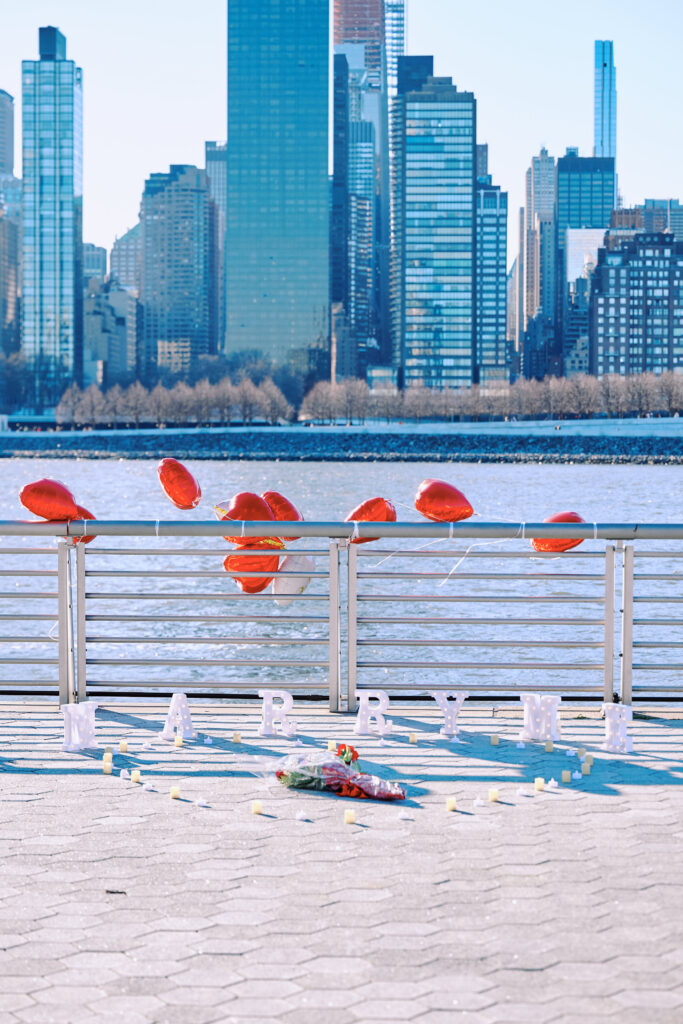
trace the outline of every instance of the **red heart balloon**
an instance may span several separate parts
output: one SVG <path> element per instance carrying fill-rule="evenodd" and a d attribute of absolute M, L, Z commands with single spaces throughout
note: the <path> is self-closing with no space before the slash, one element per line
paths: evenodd
<path fill-rule="evenodd" d="M 78 514 L 72 518 L 86 520 L 95 520 L 96 516 L 80 505 L 76 506 Z M 86 544 L 92 542 L 95 538 L 95 536 L 90 536 L 86 535 L 81 537 L 76 538 L 76 543 Z"/>
<path fill-rule="evenodd" d="M 270 573 L 271 575 L 260 577 L 249 576 L 245 577 L 234 577 L 236 582 L 244 593 L 257 594 L 264 590 L 272 580 L 279 567 L 279 554 L 266 554 L 262 557 L 257 557 L 235 553 L 227 556 L 224 561 L 224 569 L 228 572 L 255 572 L 260 571 Z M 265 548 L 284 549 L 284 544 L 278 537 L 260 539 L 250 539 L 237 545 L 237 552 Z"/>
<path fill-rule="evenodd" d="M 276 521 L 298 521 L 303 522 L 304 518 L 297 508 L 285 497 L 277 491 L 265 491 L 261 496 L 271 510 L 273 516 Z M 298 537 L 287 537 L 288 540 L 296 540 L 301 539 Z"/>
<path fill-rule="evenodd" d="M 240 492 L 232 497 L 229 501 L 223 502 L 214 507 L 214 512 L 219 520 L 256 521 L 273 522 L 275 517 L 268 505 L 263 498 L 253 492 Z M 226 536 L 225 540 L 232 543 L 240 544 L 248 540 L 258 542 L 265 538 L 246 538 L 241 536 Z"/>
<path fill-rule="evenodd" d="M 584 538 L 535 538 L 531 540 L 532 547 L 539 552 L 562 552 L 567 551 L 581 544 Z M 576 513 L 571 511 L 566 511 L 547 518 L 543 522 L 550 523 L 585 523 L 584 519 Z"/>
<path fill-rule="evenodd" d="M 347 515 L 345 522 L 396 522 L 396 512 L 392 503 L 381 497 L 373 497 L 360 504 Z M 379 538 L 355 538 L 350 542 L 356 544 L 369 542 Z"/>
<path fill-rule="evenodd" d="M 159 463 L 157 469 L 160 483 L 166 495 L 175 506 L 183 510 L 189 510 L 196 507 L 201 499 L 201 490 L 197 481 L 187 468 L 180 462 L 173 458 L 164 458 Z"/>
<path fill-rule="evenodd" d="M 415 509 L 430 520 L 438 522 L 456 522 L 472 517 L 473 509 L 470 503 L 463 493 L 455 487 L 444 481 L 430 478 L 423 481 L 418 488 L 415 498 Z"/>
<path fill-rule="evenodd" d="M 74 497 L 65 485 L 58 481 L 49 479 L 42 479 L 24 486 L 19 495 L 20 502 L 34 514 L 46 520 L 63 521 L 77 517 L 77 507 Z"/>

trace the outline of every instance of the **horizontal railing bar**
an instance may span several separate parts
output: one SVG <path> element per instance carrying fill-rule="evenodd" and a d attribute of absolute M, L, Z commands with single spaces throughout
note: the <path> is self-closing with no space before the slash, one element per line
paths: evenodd
<path fill-rule="evenodd" d="M 467 691 L 474 692 L 514 693 L 518 691 L 537 691 L 539 686 L 535 683 L 497 684 L 479 684 L 467 681 Z M 389 693 L 393 691 L 403 691 L 427 693 L 433 690 L 440 691 L 445 690 L 449 691 L 453 689 L 453 682 L 447 683 L 431 683 L 423 688 L 412 684 L 393 683 L 383 685 L 384 690 Z M 589 686 L 591 685 L 570 684 L 560 686 L 543 684 L 543 693 L 556 693 L 563 694 L 569 692 L 585 693 L 590 692 L 602 693 L 602 685 Z M 365 689 L 377 689 L 377 684 L 358 682 L 356 688 L 360 690 Z"/>
<path fill-rule="evenodd" d="M 58 665 L 59 661 L 58 658 L 6 658 L 0 657 L 0 664 L 21 664 L 44 665 Z"/>
<path fill-rule="evenodd" d="M 489 647 L 494 648 L 525 647 L 545 647 L 580 648 L 590 647 L 595 648 L 604 646 L 603 641 L 576 641 L 526 640 L 512 639 L 505 641 L 482 640 L 387 640 L 380 638 L 375 639 L 357 640 L 357 646 L 384 647 L 390 646 L 395 647 Z"/>
<path fill-rule="evenodd" d="M 30 570 L 8 569 L 0 569 L 0 577 L 55 577 L 59 574 L 57 570 Z"/>
<path fill-rule="evenodd" d="M 678 603 L 683 602 L 683 596 L 674 596 L 669 595 L 665 596 L 634 596 L 632 601 L 640 603 L 657 603 L 661 604 Z"/>
<path fill-rule="evenodd" d="M 633 577 L 635 581 L 641 580 L 646 581 L 666 581 L 672 583 L 683 583 L 683 577 L 679 574 L 639 573 L 634 573 Z"/>
<path fill-rule="evenodd" d="M 247 645 L 269 645 L 273 644 L 320 645 L 329 643 L 329 637 L 309 638 L 274 637 L 254 638 L 244 638 L 182 637 L 124 637 L 92 636 L 88 635 L 85 640 L 90 643 L 123 644 L 191 644 L 220 645 L 232 645 L 236 646 Z"/>
<path fill-rule="evenodd" d="M 57 547 L 43 548 L 24 547 L 12 548 L 6 548 L 0 545 L 0 555 L 4 556 L 15 555 L 50 555 L 56 558 L 57 552 Z"/>
<path fill-rule="evenodd" d="M 604 576 L 600 574 L 546 573 L 496 573 L 444 572 L 428 571 L 419 572 L 357 572 L 358 579 L 440 579 L 465 580 L 512 580 L 528 582 L 532 581 L 564 581 L 581 582 L 588 581 L 592 582 L 604 580 Z"/>
<path fill-rule="evenodd" d="M 412 661 L 408 662 L 390 661 L 357 661 L 357 668 L 380 668 L 384 669 L 397 668 L 413 669 L 417 668 L 434 669 L 473 669 L 482 670 L 497 669 L 504 670 L 512 668 L 518 669 L 551 670 L 563 671 L 568 670 L 579 670 L 584 671 L 603 670 L 604 666 L 602 662 L 594 664 L 576 663 L 526 662 L 508 661 L 499 663 L 481 662 L 458 662 Z M 426 685 L 424 689 L 430 689 Z"/>
<path fill-rule="evenodd" d="M 175 688 L 213 690 L 237 690 L 282 689 L 282 682 L 274 681 L 235 681 L 187 680 L 158 682 L 146 680 L 96 680 L 88 679 L 88 690 L 92 687 L 106 687 L 112 689 L 138 688 L 143 689 L 161 689 L 165 690 Z M 287 681 L 287 690 L 301 689 L 309 692 L 316 691 L 322 693 L 328 692 L 326 686 L 310 681 Z"/>
<path fill-rule="evenodd" d="M 328 617 L 319 615 L 302 616 L 284 615 L 206 615 L 122 615 L 86 614 L 85 621 L 136 622 L 207 622 L 211 623 L 228 622 L 261 622 L 278 624 L 279 623 L 295 623 L 328 622 Z"/>
<path fill-rule="evenodd" d="M 40 593 L 30 592 L 15 591 L 13 592 L 0 592 L 0 599 L 11 599 L 16 601 L 18 599 L 55 599 L 59 596 L 57 592 Z"/>
<path fill-rule="evenodd" d="M 237 570 L 233 571 L 221 570 L 190 570 L 186 571 L 178 570 L 157 570 L 153 571 L 127 570 L 86 570 L 85 575 L 91 578 L 95 577 L 140 578 L 152 579 L 163 578 L 202 578 L 255 577 L 276 576 L 280 578 L 327 578 L 329 574 L 322 571 L 308 570 L 301 572 L 283 571 L 263 568 L 259 570 Z"/>
<path fill-rule="evenodd" d="M 260 601 L 267 601 L 272 603 L 274 599 L 272 593 L 249 594 L 232 592 L 228 593 L 219 591 L 212 593 L 168 593 L 156 591 L 152 592 L 133 593 L 87 592 L 85 598 L 92 600 L 155 600 L 159 601 L 174 600 L 196 601 L 201 600 Z M 287 595 L 287 600 L 298 601 L 329 601 L 329 593 L 321 594 L 305 594 Z M 267 575 L 261 572 L 260 576 Z"/>
<path fill-rule="evenodd" d="M 654 619 L 638 618 L 633 620 L 634 627 L 635 625 L 644 626 L 683 626 L 683 619 L 672 619 L 668 618 Z"/>
<path fill-rule="evenodd" d="M 97 555 L 136 556 L 183 556 L 200 557 L 211 556 L 224 557 L 228 554 L 235 552 L 235 548 L 224 547 L 218 548 L 87 548 L 87 558 Z M 329 548 L 290 548 L 280 549 L 279 553 L 283 556 L 287 553 L 323 557 L 329 557 Z M 278 553 L 278 549 L 266 547 L 258 550 L 241 551 L 240 555 L 256 555 L 263 552 Z"/>
<path fill-rule="evenodd" d="M 327 667 L 329 661 L 315 660 L 308 661 L 304 660 L 222 659 L 214 658 L 208 659 L 144 659 L 128 658 L 122 659 L 86 658 L 86 664 L 93 665 L 106 665 L 112 667 L 135 666 L 195 666 L 207 668 L 214 666 L 242 666 L 255 668 L 266 667 L 317 667 Z M 1 658 L 0 663 L 4 663 Z"/>
<path fill-rule="evenodd" d="M 470 550 L 469 548 L 455 549 L 434 548 L 429 550 L 423 549 L 378 548 L 374 547 L 370 549 L 359 548 L 358 553 L 358 558 L 373 558 L 377 556 L 403 558 L 428 558 L 461 557 L 465 556 L 469 559 L 507 559 L 516 560 L 523 559 L 528 561 L 557 560 L 558 552 L 537 552 L 533 549 L 522 551 L 503 551 L 498 549 L 493 551 Z M 571 551 L 561 553 L 563 561 L 568 560 L 593 559 L 604 560 L 604 551 Z"/>
<path fill-rule="evenodd" d="M 374 538 L 485 538 L 489 537 L 519 539 L 523 537 L 570 539 L 633 540 L 645 539 L 683 540 L 683 524 L 641 523 L 554 523 L 541 522 L 495 523 L 480 522 L 436 523 L 397 522 L 393 523 L 353 522 L 279 522 L 269 525 L 261 521 L 237 521 L 230 522 L 231 535 L 281 537 Z M 13 520 L 0 521 L 0 536 L 52 536 L 56 537 L 109 536 L 218 537 L 226 533 L 225 521 L 173 521 L 107 520 L 31 523 Z"/>
<path fill-rule="evenodd" d="M 31 621 L 57 621 L 58 618 L 58 614 L 42 613 L 36 613 L 32 614 L 26 613 L 0 613 L 0 621 L 22 621 L 26 620 Z"/>
<path fill-rule="evenodd" d="M 636 663 L 634 662 L 632 666 L 633 670 L 653 671 L 657 671 L 661 670 L 666 671 L 683 671 L 683 664 L 670 662 L 666 663 Z"/>
<path fill-rule="evenodd" d="M 651 551 L 643 550 L 639 551 L 634 548 L 634 558 L 651 558 L 656 559 L 660 558 L 664 559 L 675 558 L 673 559 L 683 558 L 683 551 L 678 550 L 666 551 Z"/>
<path fill-rule="evenodd" d="M 678 649 L 683 648 L 683 641 L 634 641 L 631 647 L 646 648 L 655 648 Z"/>
<path fill-rule="evenodd" d="M 0 644 L 10 643 L 17 644 L 43 644 L 56 642 L 56 637 L 51 637 L 45 634 L 41 635 L 34 635 L 28 635 L 0 636 Z"/>
<path fill-rule="evenodd" d="M 382 617 L 360 616 L 356 620 L 358 624 L 422 624 L 487 626 L 494 625 L 499 626 L 512 625 L 516 626 L 535 625 L 603 626 L 604 619 L 541 618 L 504 618 L 467 617 L 457 618 L 442 616 L 404 616 Z"/>
<path fill-rule="evenodd" d="M 414 603 L 418 601 L 428 603 L 444 602 L 493 603 L 503 602 L 510 603 L 570 603 L 574 604 L 595 603 L 601 604 L 605 602 L 603 597 L 590 597 L 573 595 L 559 596 L 525 596 L 475 595 L 460 595 L 358 595 L 357 602 L 381 602 L 385 603 L 402 602 L 409 602 Z"/>

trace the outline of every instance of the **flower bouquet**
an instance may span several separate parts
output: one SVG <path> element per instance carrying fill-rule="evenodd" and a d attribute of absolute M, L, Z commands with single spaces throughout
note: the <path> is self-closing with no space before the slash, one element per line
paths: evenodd
<path fill-rule="evenodd" d="M 385 800 L 404 800 L 406 795 L 405 790 L 398 783 L 382 779 L 377 776 L 361 773 L 358 761 L 358 754 L 352 746 L 340 743 L 336 752 L 328 751 L 301 752 L 288 755 L 279 761 L 275 773 L 276 777 L 281 784 L 289 788 L 308 788 L 323 791 L 329 791 L 343 797 L 366 798 Z"/>

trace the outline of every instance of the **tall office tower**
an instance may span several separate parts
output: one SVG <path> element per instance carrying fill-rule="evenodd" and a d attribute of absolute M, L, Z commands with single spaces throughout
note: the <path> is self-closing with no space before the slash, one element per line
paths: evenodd
<path fill-rule="evenodd" d="M 449 78 L 430 78 L 417 90 L 397 96 L 398 189 L 396 199 L 397 253 L 400 262 L 394 277 L 397 288 L 392 305 L 395 316 L 396 355 L 405 387 L 420 384 L 436 388 L 469 386 L 475 377 L 476 303 L 475 277 L 476 259 L 475 150 L 476 128 L 476 102 L 473 93 L 459 91 Z"/>
<path fill-rule="evenodd" d="M 387 65 L 387 89 L 390 100 L 396 96 L 398 87 L 398 58 L 404 56 L 405 44 L 405 0 L 384 0 L 385 32 L 386 61 Z"/>
<path fill-rule="evenodd" d="M 328 143 L 329 47 L 329 0 L 228 0 L 228 130 L 226 256 L 226 350 L 232 353 L 257 350 L 278 363 L 294 362 L 301 370 L 323 374 L 329 346 L 329 212 Z"/>
<path fill-rule="evenodd" d="M 580 157 L 576 148 L 568 148 L 565 156 L 557 160 L 556 236 L 556 292 L 555 321 L 562 337 L 562 353 L 565 360 L 569 357 L 568 344 L 563 335 L 565 314 L 568 296 L 566 281 L 566 233 L 568 228 L 608 228 L 614 204 L 615 165 L 613 157 Z"/>
<path fill-rule="evenodd" d="M 614 50 L 612 41 L 596 40 L 594 52 L 594 145 L 593 156 L 598 157 L 612 158 L 616 161 L 617 94 L 616 85 L 616 69 L 614 63 Z"/>
<path fill-rule="evenodd" d="M 115 240 L 110 253 L 110 271 L 112 279 L 125 288 L 133 289 L 139 294 L 141 279 L 143 244 L 142 225 L 139 221 L 136 225 L 119 238 Z"/>
<path fill-rule="evenodd" d="M 493 186 L 490 174 L 477 177 L 476 196 L 477 207 L 476 221 L 476 378 L 480 384 L 487 385 L 497 381 L 509 382 L 510 376 L 507 337 L 507 227 L 508 195 L 497 186 Z"/>
<path fill-rule="evenodd" d="M 227 144 L 208 140 L 205 144 L 205 168 L 209 182 L 210 192 L 216 207 L 217 226 L 216 247 L 217 269 L 217 290 L 218 316 L 217 337 L 218 349 L 222 351 L 225 347 L 226 316 L 225 299 L 225 232 L 227 213 Z"/>
<path fill-rule="evenodd" d="M 334 47 L 349 43 L 362 43 L 365 47 L 365 66 L 368 72 L 371 87 L 380 91 L 385 87 L 386 73 L 385 29 L 385 7 L 384 0 L 334 0 Z"/>
<path fill-rule="evenodd" d="M 549 155 L 547 149 L 542 148 L 538 156 L 533 157 L 525 176 L 524 275 L 524 329 L 532 318 L 539 314 L 547 318 L 553 316 L 555 299 L 555 235 L 554 226 L 556 191 L 556 173 L 555 158 Z"/>
<path fill-rule="evenodd" d="M 488 144 L 476 144 L 476 175 L 477 179 L 488 175 Z"/>
<path fill-rule="evenodd" d="M 93 281 L 93 287 L 84 300 L 84 338 L 83 383 L 85 387 L 94 383 L 106 388 L 118 383 L 127 383 L 137 375 L 137 352 L 139 304 L 133 291 L 121 287 L 114 281 L 110 280 L 103 285 Z"/>
<path fill-rule="evenodd" d="M 10 354 L 19 348 L 20 333 L 19 316 L 19 232 L 17 226 L 8 215 L 7 210 L 0 195 L 0 353 Z"/>
<path fill-rule="evenodd" d="M 590 303 L 590 372 L 599 376 L 612 373 L 633 374 L 651 371 L 658 374 L 670 370 L 683 370 L 683 242 L 677 242 L 667 233 L 638 233 L 615 250 L 599 249 L 598 263 L 593 276 Z"/>
<path fill-rule="evenodd" d="M 67 384 L 81 379 L 83 314 L 82 270 L 82 70 L 66 57 L 66 38 L 56 27 L 48 26 L 39 29 L 39 60 L 22 61 L 23 97 L 23 223 L 22 348 L 34 377 L 34 401 L 38 408 L 57 403 Z"/>
<path fill-rule="evenodd" d="M 349 164 L 348 185 L 349 207 L 348 256 L 348 325 L 354 342 L 355 364 L 350 368 L 353 376 L 364 376 L 368 358 L 374 354 L 371 350 L 376 347 L 374 330 L 375 316 L 373 305 L 375 270 L 375 192 L 376 170 L 374 126 L 370 121 L 351 121 L 349 128 Z"/>
<path fill-rule="evenodd" d="M 348 195 L 350 100 L 349 87 L 349 65 L 345 53 L 335 53 L 333 68 L 333 159 L 332 204 L 330 228 L 330 299 L 332 303 L 341 303 L 345 308 L 348 301 Z"/>
<path fill-rule="evenodd" d="M 83 243 L 83 287 L 87 290 L 90 281 L 94 279 L 103 284 L 107 274 L 107 252 L 105 248 L 97 246 L 91 243 Z"/>
<path fill-rule="evenodd" d="M 0 176 L 11 176 L 14 172 L 14 98 L 4 90 L 0 89 Z"/>
<path fill-rule="evenodd" d="M 169 172 L 152 174 L 146 181 L 141 204 L 142 244 L 142 265 L 140 299 L 143 309 L 142 333 L 147 374 L 153 373 L 155 366 L 177 372 L 186 372 L 197 357 L 216 352 L 217 310 L 216 249 L 216 210 L 205 171 L 189 165 L 171 165 Z"/>

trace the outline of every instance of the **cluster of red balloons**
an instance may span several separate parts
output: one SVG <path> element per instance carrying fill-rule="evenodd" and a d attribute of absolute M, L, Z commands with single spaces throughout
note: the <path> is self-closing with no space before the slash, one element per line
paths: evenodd
<path fill-rule="evenodd" d="M 52 522 L 69 522 L 75 520 L 95 520 L 95 516 L 85 508 L 77 504 L 73 494 L 65 485 L 58 481 L 45 478 L 25 485 L 19 496 L 20 501 L 25 508 L 42 519 Z M 88 543 L 94 540 L 94 536 L 84 536 L 77 539 L 77 543 Z"/>
<path fill-rule="evenodd" d="M 235 544 L 238 552 L 272 548 L 272 552 L 260 556 L 232 554 L 227 556 L 223 563 L 226 572 L 262 572 L 270 574 L 262 576 L 235 577 L 236 582 L 244 593 L 257 594 L 266 589 L 279 567 L 280 552 L 286 548 L 281 537 L 245 537 L 232 535 L 224 538 L 227 542 Z M 275 522 L 303 521 L 303 516 L 287 498 L 275 491 L 267 491 L 260 495 L 250 492 L 241 492 L 214 507 L 214 512 L 220 520 Z M 300 539 L 295 536 L 287 539 Z"/>

